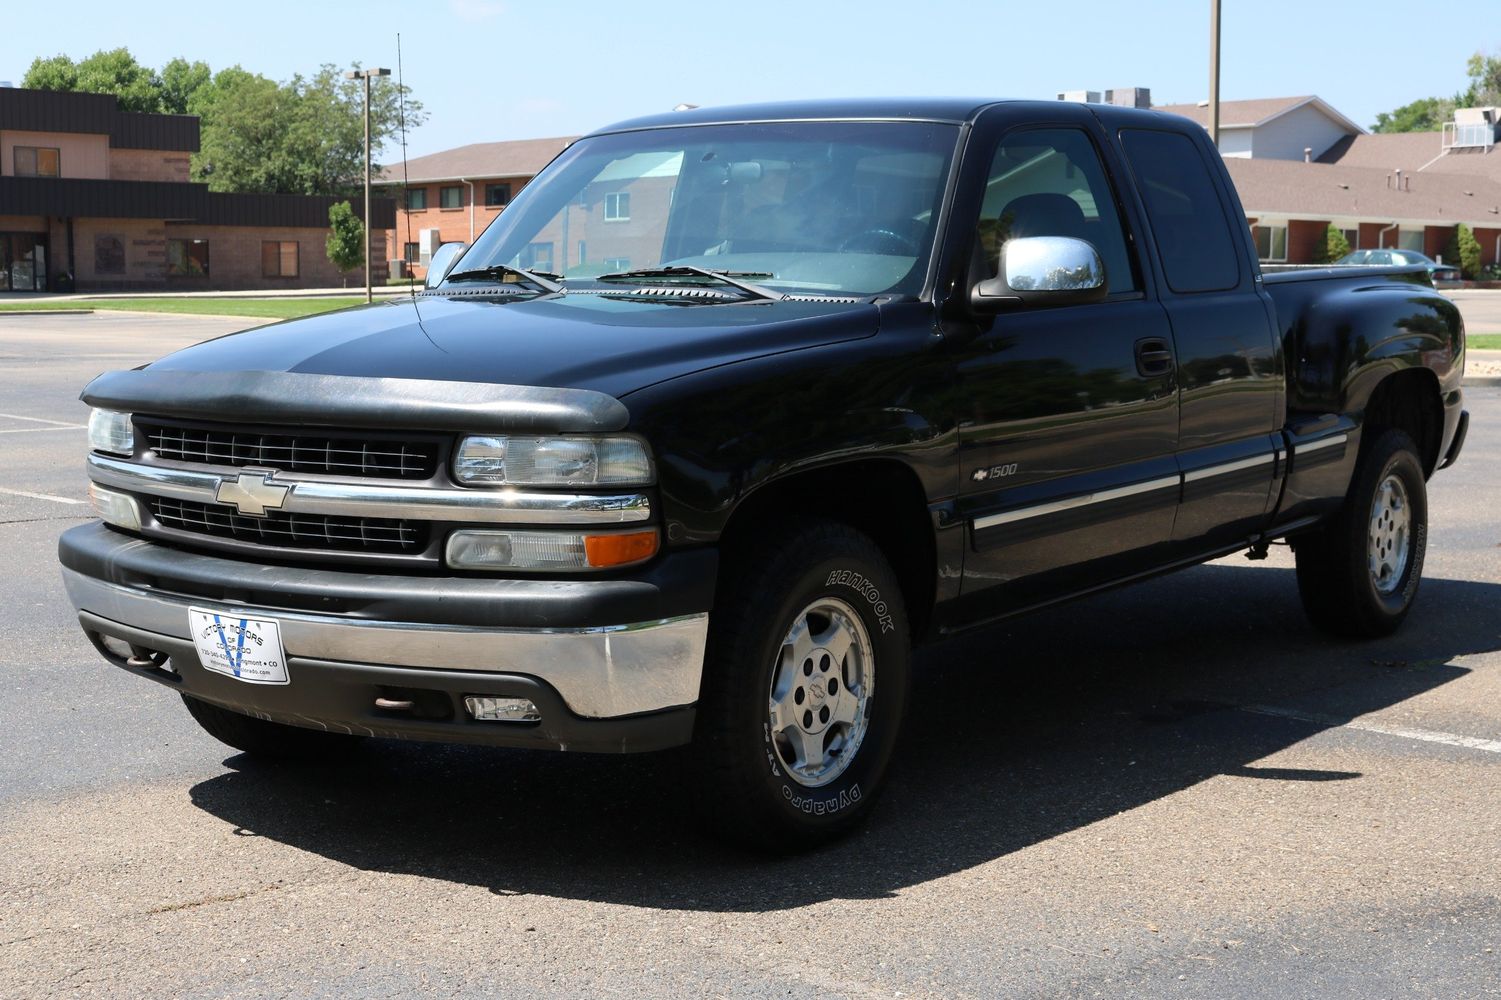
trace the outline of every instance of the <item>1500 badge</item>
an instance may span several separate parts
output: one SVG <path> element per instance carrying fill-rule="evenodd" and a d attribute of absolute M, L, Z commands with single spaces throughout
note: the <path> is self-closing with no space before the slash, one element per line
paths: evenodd
<path fill-rule="evenodd" d="M 1015 474 L 1018 470 L 1018 462 L 976 469 L 972 474 L 971 479 L 976 482 L 982 482 L 987 480 L 1007 477 Z"/>

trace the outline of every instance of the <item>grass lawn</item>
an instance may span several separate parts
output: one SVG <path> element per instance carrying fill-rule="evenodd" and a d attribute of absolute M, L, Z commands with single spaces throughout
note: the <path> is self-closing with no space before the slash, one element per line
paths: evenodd
<path fill-rule="evenodd" d="M 67 309 L 80 309 L 255 317 L 278 319 L 301 317 L 363 304 L 363 297 L 336 297 L 293 299 L 285 298 L 227 298 L 221 299 L 179 298 L 105 299 L 52 299 L 32 302 L 22 301 L 0 301 L 0 312 L 25 312 Z"/>
<path fill-rule="evenodd" d="M 1501 350 L 1501 334 L 1467 334 L 1466 343 L 1469 348 L 1481 350 Z"/>

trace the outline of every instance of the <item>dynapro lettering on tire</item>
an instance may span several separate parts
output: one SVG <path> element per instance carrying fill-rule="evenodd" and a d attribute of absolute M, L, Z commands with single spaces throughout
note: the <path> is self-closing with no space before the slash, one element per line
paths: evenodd
<path fill-rule="evenodd" d="M 791 787 L 783 786 L 782 790 L 784 798 L 796 809 L 804 813 L 815 815 L 826 815 L 857 804 L 861 798 L 861 792 L 858 782 L 846 790 L 839 791 L 837 797 L 826 799 L 817 799 L 796 794 Z"/>
<path fill-rule="evenodd" d="M 877 588 L 859 572 L 848 570 L 835 570 L 829 574 L 825 586 L 846 586 L 852 588 L 869 603 L 883 633 L 892 631 L 896 626 L 885 601 Z"/>

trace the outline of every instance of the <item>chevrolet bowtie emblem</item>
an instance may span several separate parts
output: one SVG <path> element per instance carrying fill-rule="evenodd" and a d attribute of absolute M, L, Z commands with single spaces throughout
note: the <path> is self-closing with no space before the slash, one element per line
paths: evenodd
<path fill-rule="evenodd" d="M 216 491 L 216 500 L 221 503 L 233 505 L 240 514 L 261 517 L 265 516 L 268 510 L 281 508 L 292 487 L 271 483 L 272 471 L 254 471 L 240 474 L 237 478 L 221 480 Z"/>

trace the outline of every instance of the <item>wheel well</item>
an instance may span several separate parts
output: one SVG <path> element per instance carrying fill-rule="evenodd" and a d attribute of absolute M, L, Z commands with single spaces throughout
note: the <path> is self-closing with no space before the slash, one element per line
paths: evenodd
<path fill-rule="evenodd" d="M 936 577 L 936 547 L 926 497 L 917 476 L 907 466 L 892 460 L 854 461 L 784 476 L 755 489 L 738 504 L 721 536 L 721 548 L 732 565 L 735 552 L 759 544 L 767 528 L 797 517 L 819 517 L 843 523 L 871 537 L 890 563 L 900 584 L 914 637 L 922 635 L 930 620 L 935 597 Z"/>
<path fill-rule="evenodd" d="M 1389 375 L 1376 386 L 1365 408 L 1363 442 L 1373 442 L 1382 429 L 1399 429 L 1407 432 L 1417 445 L 1425 476 L 1431 476 L 1438 464 L 1443 428 L 1443 410 L 1437 376 L 1427 369 L 1409 369 Z"/>

